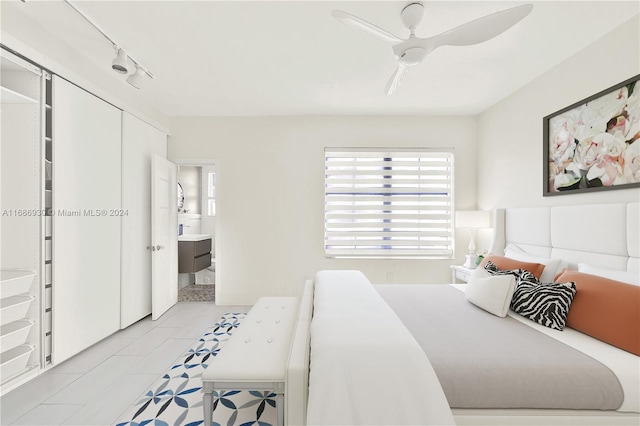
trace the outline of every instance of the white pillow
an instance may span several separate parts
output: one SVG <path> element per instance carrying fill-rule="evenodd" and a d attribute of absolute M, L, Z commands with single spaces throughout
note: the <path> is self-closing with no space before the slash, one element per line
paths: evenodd
<path fill-rule="evenodd" d="M 530 254 L 523 251 L 518 247 L 510 243 L 505 249 L 505 257 L 506 257 L 520 261 L 537 263 L 546 265 L 545 267 L 539 281 L 542 283 L 550 283 L 554 282 L 554 278 L 559 271 L 567 267 L 569 264 L 561 259 L 554 259 Z"/>
<path fill-rule="evenodd" d="M 477 268 L 471 275 L 466 286 L 466 297 L 468 301 L 482 309 L 494 315 L 501 317 L 506 317 L 515 288 L 515 278 L 512 274 L 491 276 L 484 268 Z"/>
<path fill-rule="evenodd" d="M 622 282 L 640 286 L 640 274 L 621 270 L 616 270 L 594 266 L 582 263 L 578 263 L 578 271 L 581 272 L 606 278 Z"/>

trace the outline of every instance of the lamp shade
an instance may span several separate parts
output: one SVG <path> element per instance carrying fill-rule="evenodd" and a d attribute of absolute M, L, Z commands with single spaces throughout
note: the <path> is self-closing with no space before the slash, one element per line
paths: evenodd
<path fill-rule="evenodd" d="M 118 49 L 116 58 L 112 62 L 112 68 L 117 72 L 122 74 L 126 74 L 129 70 L 128 57 L 126 53 L 123 49 Z"/>
<path fill-rule="evenodd" d="M 140 66 L 136 66 L 136 71 L 127 78 L 126 81 L 134 87 L 138 89 L 140 88 L 145 78 L 145 72 Z"/>
<path fill-rule="evenodd" d="M 490 227 L 490 212 L 486 211 L 456 211 L 455 216 L 455 224 L 456 228 L 466 228 L 473 229 L 486 228 Z"/>

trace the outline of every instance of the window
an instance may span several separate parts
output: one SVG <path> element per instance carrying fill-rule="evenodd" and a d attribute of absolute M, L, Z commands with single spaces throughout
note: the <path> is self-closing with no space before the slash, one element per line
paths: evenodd
<path fill-rule="evenodd" d="M 377 149 L 339 149 L 325 148 L 325 254 L 330 257 L 411 258 L 453 258 L 453 183 L 453 152 L 448 150 L 404 149 L 383 150 Z"/>
<path fill-rule="evenodd" d="M 216 202 L 215 198 L 216 194 L 215 187 L 215 172 L 211 171 L 207 171 L 207 198 L 206 197 L 207 202 L 207 215 L 211 217 L 211 216 L 215 216 L 216 212 Z"/>

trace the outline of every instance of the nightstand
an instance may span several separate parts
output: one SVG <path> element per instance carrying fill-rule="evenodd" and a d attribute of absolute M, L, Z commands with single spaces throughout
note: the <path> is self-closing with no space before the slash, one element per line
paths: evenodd
<path fill-rule="evenodd" d="M 462 282 L 467 283 L 471 275 L 475 268 L 467 268 L 463 266 L 455 265 L 451 265 L 452 277 L 452 283 L 458 283 L 458 280 Z"/>

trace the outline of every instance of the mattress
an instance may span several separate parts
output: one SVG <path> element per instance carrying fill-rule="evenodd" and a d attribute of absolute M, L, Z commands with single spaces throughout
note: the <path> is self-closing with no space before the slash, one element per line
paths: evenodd
<path fill-rule="evenodd" d="M 555 339 L 520 320 L 512 317 L 502 318 L 496 317 L 468 303 L 463 293 L 448 285 L 377 285 L 376 289 L 394 310 L 424 349 L 437 374 L 451 407 L 458 408 L 521 408 L 560 409 L 635 410 L 633 389 L 623 389 L 622 382 L 628 387 L 634 386 L 627 376 L 633 371 L 615 373 L 602 362 Z M 638 377 L 637 369 L 635 373 L 636 393 Z M 598 341 L 599 345 L 610 346 Z"/>

